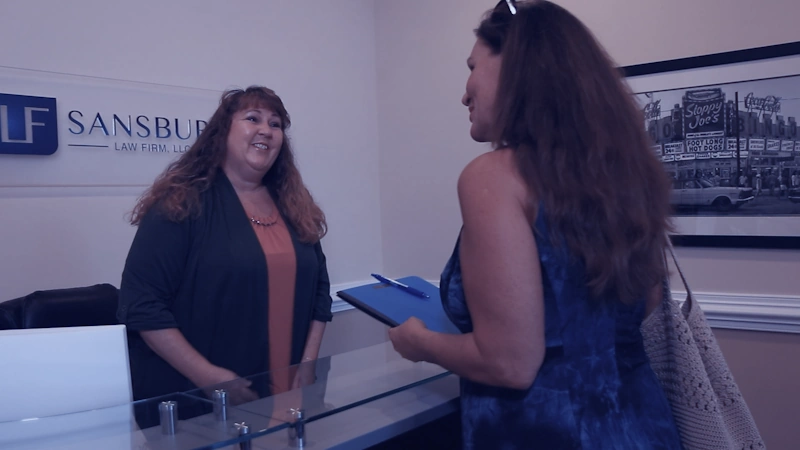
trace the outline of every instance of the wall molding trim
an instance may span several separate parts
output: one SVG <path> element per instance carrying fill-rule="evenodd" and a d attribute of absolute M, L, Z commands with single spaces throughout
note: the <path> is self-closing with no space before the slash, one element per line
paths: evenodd
<path fill-rule="evenodd" d="M 695 297 L 701 306 L 712 328 L 789 333 L 800 333 L 800 296 L 782 296 L 703 293 L 695 292 Z M 372 279 L 359 281 L 335 284 L 331 286 L 331 296 L 333 300 L 332 311 L 336 313 L 353 309 L 353 307 L 336 296 L 337 291 L 376 282 Z M 686 291 L 672 291 L 673 298 L 680 301 L 685 299 Z M 429 280 L 433 285 L 438 285 L 438 281 Z"/>
<path fill-rule="evenodd" d="M 711 327 L 716 328 L 789 333 L 800 333 L 800 296 L 785 296 L 702 293 L 694 292 L 695 298 L 702 308 Z M 678 291 L 672 291 L 673 298 L 682 301 L 686 296 L 686 292 Z"/>
<path fill-rule="evenodd" d="M 366 284 L 375 283 L 374 278 L 369 280 L 366 280 L 342 283 L 331 285 L 330 290 L 331 299 L 333 299 L 332 310 L 333 314 L 348 310 L 355 309 L 353 306 L 341 299 L 336 294 L 335 292 Z"/>
<path fill-rule="evenodd" d="M 120 184 L 116 185 L 108 184 L 83 184 L 44 185 L 40 186 L 30 185 L 4 185 L 0 184 L 0 199 L 37 198 L 91 197 L 104 197 L 127 196 L 139 197 L 151 185 L 141 184 Z"/>

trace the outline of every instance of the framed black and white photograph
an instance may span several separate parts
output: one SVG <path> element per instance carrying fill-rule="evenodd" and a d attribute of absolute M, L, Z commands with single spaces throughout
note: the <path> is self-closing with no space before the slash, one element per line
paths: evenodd
<path fill-rule="evenodd" d="M 676 230 L 673 240 L 676 245 L 713 247 L 800 248 L 800 81 L 800 42 L 625 67 L 621 68 L 644 114 L 644 124 L 653 142 L 653 150 L 661 159 L 673 183 L 670 201 Z"/>

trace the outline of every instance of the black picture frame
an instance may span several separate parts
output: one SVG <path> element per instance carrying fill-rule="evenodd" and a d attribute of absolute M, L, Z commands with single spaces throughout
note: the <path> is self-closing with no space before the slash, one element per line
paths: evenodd
<path fill-rule="evenodd" d="M 684 78 L 699 70 L 713 70 L 724 71 L 730 68 L 740 68 L 744 65 L 751 67 L 759 62 L 768 64 L 772 60 L 800 59 L 800 41 L 781 44 L 677 59 L 618 67 L 630 85 L 644 77 L 662 74 L 674 74 Z M 797 235 L 770 235 L 722 234 L 676 234 L 672 236 L 673 245 L 689 247 L 753 248 L 768 249 L 800 249 L 800 217 L 797 217 Z M 713 86 L 715 83 L 700 82 L 693 84 L 684 82 L 664 89 L 691 88 L 697 86 Z M 740 80 L 733 79 L 720 81 L 719 85 L 749 80 L 745 78 Z M 768 78 L 756 76 L 750 79 Z M 636 92 L 635 86 L 630 87 Z M 800 74 L 799 69 L 796 74 Z"/>

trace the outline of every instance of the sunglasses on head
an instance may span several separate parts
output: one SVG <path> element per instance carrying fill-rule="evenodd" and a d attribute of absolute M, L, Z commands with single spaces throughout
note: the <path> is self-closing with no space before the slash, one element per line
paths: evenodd
<path fill-rule="evenodd" d="M 496 6 L 495 9 L 496 10 L 501 7 L 503 7 L 504 2 L 506 4 L 509 10 L 512 15 L 515 15 L 517 11 L 516 5 L 516 1 L 514 0 L 500 0 Z"/>

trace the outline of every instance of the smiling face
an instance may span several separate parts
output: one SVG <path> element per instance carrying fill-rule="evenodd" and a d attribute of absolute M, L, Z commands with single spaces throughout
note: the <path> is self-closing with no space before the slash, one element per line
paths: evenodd
<path fill-rule="evenodd" d="M 240 110 L 233 115 L 229 132 L 227 138 L 227 149 L 223 169 L 226 173 L 235 172 L 241 178 L 260 180 L 270 170 L 278 156 L 282 146 L 284 137 L 282 123 L 279 115 L 272 111 L 261 107 L 254 107 Z"/>
<path fill-rule="evenodd" d="M 471 124 L 470 135 L 475 141 L 482 142 L 492 141 L 495 118 L 495 100 L 499 79 L 502 58 L 499 54 L 493 54 L 490 49 L 482 40 L 478 39 L 467 61 L 470 73 L 466 86 L 466 91 L 462 99 L 462 103 L 469 108 L 469 116 Z"/>

